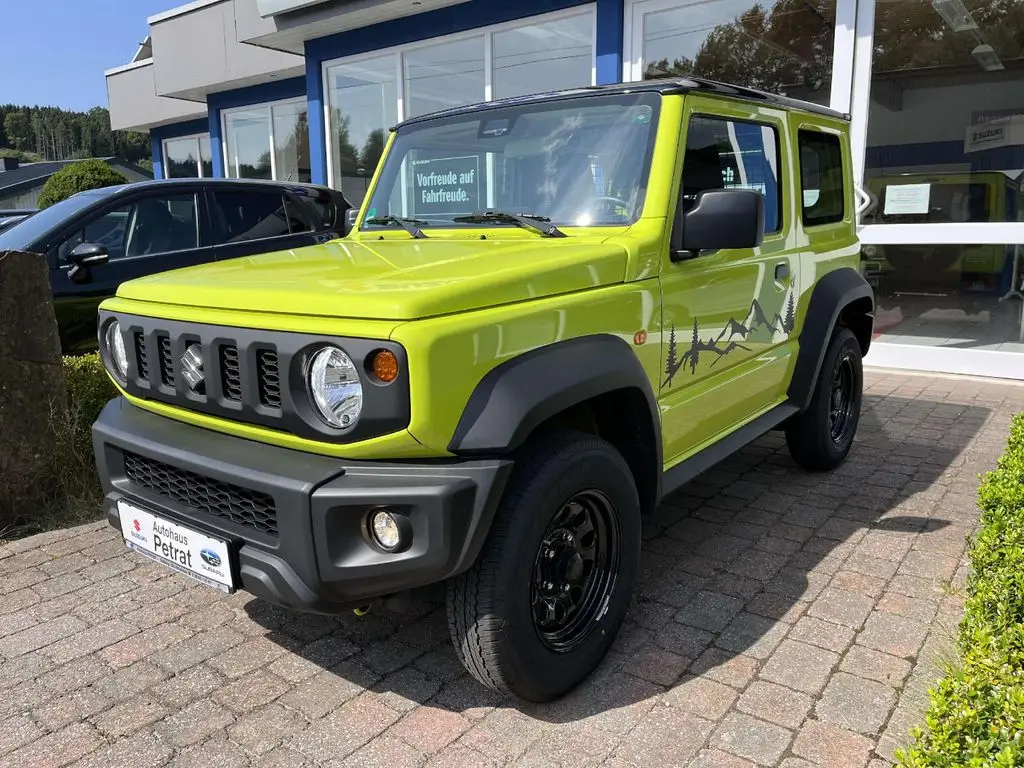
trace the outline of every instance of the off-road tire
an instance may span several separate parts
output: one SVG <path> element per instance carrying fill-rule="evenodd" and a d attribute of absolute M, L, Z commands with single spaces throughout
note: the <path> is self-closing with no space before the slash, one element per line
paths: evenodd
<path fill-rule="evenodd" d="M 639 560 L 641 540 L 640 506 L 635 482 L 624 459 L 610 443 L 585 433 L 560 429 L 542 434 L 528 442 L 516 457 L 516 464 L 497 510 L 489 535 L 474 566 L 447 584 L 447 611 L 451 638 L 460 661 L 481 684 L 497 692 L 536 702 L 550 701 L 564 695 L 589 676 L 608 651 L 625 617 Z M 597 612 L 578 648 L 562 651 L 551 650 L 534 620 L 531 598 L 535 577 L 535 559 L 550 528 L 572 498 L 594 490 L 613 505 L 618 524 L 618 559 L 614 584 L 609 588 L 603 613 Z"/>
<path fill-rule="evenodd" d="M 842 464 L 851 449 L 859 422 L 863 395 L 863 375 L 861 349 L 858 341 L 850 329 L 840 326 L 835 329 L 828 346 L 809 406 L 805 411 L 791 418 L 785 425 L 786 442 L 792 458 L 802 467 L 810 471 L 828 471 Z M 851 378 L 849 394 L 850 398 L 848 419 L 839 438 L 833 436 L 834 385 L 842 367 Z"/>

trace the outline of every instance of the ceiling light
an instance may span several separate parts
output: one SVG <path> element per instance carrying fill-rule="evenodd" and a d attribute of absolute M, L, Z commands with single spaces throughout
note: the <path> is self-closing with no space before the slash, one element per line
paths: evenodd
<path fill-rule="evenodd" d="M 998 55 L 991 45 L 987 44 L 980 44 L 972 50 L 972 54 L 984 70 L 991 72 L 1004 70 L 1005 68 Z"/>
<path fill-rule="evenodd" d="M 965 32 L 979 29 L 977 24 L 962 2 L 962 0 L 932 0 L 931 4 L 934 9 L 942 18 L 948 27 L 954 32 Z"/>

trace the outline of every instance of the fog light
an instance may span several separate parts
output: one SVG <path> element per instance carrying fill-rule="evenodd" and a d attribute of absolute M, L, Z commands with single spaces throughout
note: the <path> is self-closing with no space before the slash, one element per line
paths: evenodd
<path fill-rule="evenodd" d="M 370 527 L 374 539 L 378 546 L 387 551 L 392 552 L 398 549 L 403 543 L 403 527 L 396 515 L 386 510 L 378 510 L 372 514 Z"/>

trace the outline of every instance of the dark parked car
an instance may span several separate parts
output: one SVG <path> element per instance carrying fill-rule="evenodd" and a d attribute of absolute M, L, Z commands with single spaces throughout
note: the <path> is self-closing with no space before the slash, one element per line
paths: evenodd
<path fill-rule="evenodd" d="M 326 241 L 347 232 L 350 205 L 340 192 L 318 185 L 266 181 L 198 178 L 147 181 L 82 192 L 41 211 L 0 233 L 0 249 L 43 253 L 47 257 L 63 351 L 68 354 L 96 349 L 96 312 L 99 302 L 115 293 L 118 285 L 126 280 L 201 263 L 294 248 Z"/>

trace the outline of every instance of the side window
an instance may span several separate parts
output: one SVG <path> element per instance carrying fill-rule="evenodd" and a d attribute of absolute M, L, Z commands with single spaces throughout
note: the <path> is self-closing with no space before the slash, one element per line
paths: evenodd
<path fill-rule="evenodd" d="M 290 234 L 289 217 L 284 196 L 280 193 L 259 191 L 213 191 L 215 215 L 220 221 L 225 243 L 235 243 L 282 236 Z"/>
<path fill-rule="evenodd" d="M 805 226 L 823 225 L 843 220 L 845 213 L 844 171 L 839 137 L 831 134 L 801 130 L 798 135 L 802 200 L 802 218 Z"/>
<path fill-rule="evenodd" d="M 321 228 L 316 211 L 310 207 L 313 201 L 310 197 L 302 199 L 286 199 L 286 209 L 289 225 L 289 230 L 291 234 L 316 231 Z"/>
<path fill-rule="evenodd" d="M 184 194 L 156 196 L 140 200 L 133 205 L 129 218 L 129 227 L 125 252 L 128 258 L 195 249 L 199 246 L 197 204 L 195 193 Z"/>
<path fill-rule="evenodd" d="M 689 122 L 682 177 L 682 191 L 685 211 L 694 205 L 698 193 L 711 189 L 745 188 L 760 191 L 764 198 L 766 235 L 781 231 L 781 194 L 779 178 L 779 146 L 777 130 L 772 126 L 751 122 L 734 121 L 695 115 Z"/>
<path fill-rule="evenodd" d="M 78 231 L 61 243 L 59 247 L 59 259 L 63 262 L 68 262 L 68 257 L 71 251 L 78 245 L 84 242 L 99 244 L 107 248 L 110 260 L 115 260 L 125 256 L 125 237 L 131 209 L 128 205 L 114 210 L 108 211 L 97 217 L 90 220 Z"/>

